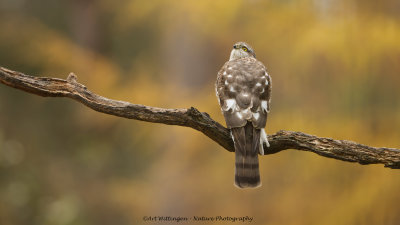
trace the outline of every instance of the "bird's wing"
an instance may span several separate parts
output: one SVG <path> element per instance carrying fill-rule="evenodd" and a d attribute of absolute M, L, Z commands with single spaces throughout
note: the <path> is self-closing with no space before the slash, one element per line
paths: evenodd
<path fill-rule="evenodd" d="M 228 61 L 221 69 L 218 74 L 216 88 L 218 99 L 227 124 L 228 128 L 239 127 L 244 126 L 248 121 L 252 121 L 254 128 L 264 128 L 266 123 L 267 116 L 267 112 L 269 112 L 269 106 L 271 87 L 271 80 L 264 65 L 254 58 L 242 58 L 236 60 Z"/>

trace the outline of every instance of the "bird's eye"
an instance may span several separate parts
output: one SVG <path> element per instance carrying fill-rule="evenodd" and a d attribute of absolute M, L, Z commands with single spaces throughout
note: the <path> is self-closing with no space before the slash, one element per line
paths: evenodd
<path fill-rule="evenodd" d="M 242 47 L 243 51 L 247 52 L 248 50 L 248 48 L 244 47 Z"/>

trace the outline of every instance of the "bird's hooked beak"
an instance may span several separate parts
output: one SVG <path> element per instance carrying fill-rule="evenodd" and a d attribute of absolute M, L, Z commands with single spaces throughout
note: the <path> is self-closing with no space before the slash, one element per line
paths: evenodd
<path fill-rule="evenodd" d="M 243 50 L 242 52 L 241 46 L 236 44 L 233 47 L 233 48 L 230 55 L 230 60 L 238 59 L 239 58 L 246 57 L 247 55 Z"/>

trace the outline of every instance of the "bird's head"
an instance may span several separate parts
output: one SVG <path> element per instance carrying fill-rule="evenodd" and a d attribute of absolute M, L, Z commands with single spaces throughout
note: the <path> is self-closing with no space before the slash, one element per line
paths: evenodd
<path fill-rule="evenodd" d="M 255 58 L 255 53 L 252 47 L 248 44 L 244 42 L 238 42 L 233 45 L 233 48 L 230 55 L 230 60 L 233 60 L 246 57 L 251 57 Z"/>

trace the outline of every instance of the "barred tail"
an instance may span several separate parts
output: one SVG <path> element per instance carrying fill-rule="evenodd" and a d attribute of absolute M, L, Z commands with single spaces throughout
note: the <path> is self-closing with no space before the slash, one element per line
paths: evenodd
<path fill-rule="evenodd" d="M 253 188 L 257 187 L 261 185 L 260 179 L 259 168 L 258 154 L 260 141 L 260 129 L 254 128 L 251 122 L 247 122 L 247 123 L 244 127 L 232 128 L 231 130 L 232 136 L 234 140 L 235 150 L 235 185 L 240 188 Z"/>

